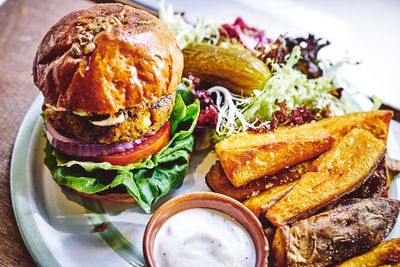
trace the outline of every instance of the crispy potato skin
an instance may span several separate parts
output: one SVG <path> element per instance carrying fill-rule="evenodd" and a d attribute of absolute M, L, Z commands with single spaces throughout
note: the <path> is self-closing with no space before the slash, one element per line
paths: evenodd
<path fill-rule="evenodd" d="M 243 201 L 251 197 L 255 193 L 261 193 L 271 188 L 295 181 L 299 179 L 306 171 L 311 164 L 311 161 L 307 161 L 294 166 L 283 170 L 271 176 L 266 176 L 259 179 L 253 181 L 245 185 L 238 188 L 232 185 L 232 184 L 226 176 L 219 161 L 217 161 L 211 168 L 206 177 L 206 182 L 208 186 L 212 191 L 226 195 L 231 197 L 239 201 Z"/>
<path fill-rule="evenodd" d="M 305 218 L 311 215 L 323 207 L 349 193 L 356 189 L 369 178 L 383 157 L 386 149 L 384 144 L 367 131 L 360 129 L 353 129 L 350 133 L 345 136 L 333 149 L 321 156 L 313 162 L 306 174 L 305 173 L 292 190 L 267 211 L 266 216 L 268 220 L 276 226 L 280 226 L 287 223 L 291 223 L 299 219 Z"/>
<path fill-rule="evenodd" d="M 381 265 L 378 267 L 400 267 L 400 263 L 397 263 L 393 264 L 387 264 Z"/>
<path fill-rule="evenodd" d="M 400 263 L 400 238 L 397 238 L 385 241 L 373 248 L 369 251 L 359 256 L 353 258 L 337 266 L 339 267 L 371 267 L 380 266 L 385 264 L 389 264 Z"/>
<path fill-rule="evenodd" d="M 394 226 L 400 210 L 400 201 L 386 198 L 377 197 L 368 199 L 354 199 L 332 210 L 324 212 L 296 223 L 291 226 L 286 225 L 281 227 L 277 230 L 275 246 L 273 245 L 272 251 L 279 250 L 275 256 L 276 266 L 296 266 L 327 266 L 338 263 L 364 252 L 374 246 L 378 244 L 390 233 Z"/>
<path fill-rule="evenodd" d="M 282 267 L 287 266 L 287 242 L 286 237 L 290 236 L 289 235 L 290 228 L 288 227 L 280 227 L 276 230 L 275 235 L 272 243 L 271 250 L 271 257 L 273 264 L 273 266 L 278 267 Z"/>
<path fill-rule="evenodd" d="M 242 203 L 247 207 L 258 217 L 269 208 L 277 202 L 287 193 L 293 188 L 297 181 L 292 182 L 288 183 L 271 188 L 255 196 L 250 197 L 250 198 Z"/>
<path fill-rule="evenodd" d="M 388 197 L 388 193 L 390 178 L 387 171 L 386 166 L 386 161 L 385 156 L 381 161 L 378 166 L 374 171 L 369 179 L 362 184 L 358 189 L 346 196 L 346 198 L 367 198 L 379 196 L 384 197 Z"/>

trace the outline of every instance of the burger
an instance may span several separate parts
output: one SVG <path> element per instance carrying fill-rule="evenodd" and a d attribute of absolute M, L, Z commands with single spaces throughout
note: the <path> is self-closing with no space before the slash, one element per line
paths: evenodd
<path fill-rule="evenodd" d="M 144 11 L 120 4 L 100 4 L 89 8 L 71 13 L 64 17 L 47 32 L 39 46 L 33 64 L 33 81 L 44 96 L 43 109 L 45 145 L 45 162 L 55 181 L 61 186 L 72 190 L 86 197 L 117 202 L 137 202 L 146 212 L 150 212 L 152 206 L 159 198 L 180 187 L 187 172 L 194 141 L 193 132 L 200 109 L 198 100 L 194 100 L 189 87 L 181 82 L 183 66 L 183 55 L 173 35 L 167 27 L 155 17 Z"/>

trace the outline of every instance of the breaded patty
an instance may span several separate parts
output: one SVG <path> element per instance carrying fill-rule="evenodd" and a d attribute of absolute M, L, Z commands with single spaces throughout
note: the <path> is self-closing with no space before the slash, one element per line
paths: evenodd
<path fill-rule="evenodd" d="M 125 118 L 124 122 L 109 126 L 96 126 L 91 121 L 106 119 L 108 116 L 101 115 L 101 116 L 92 115 L 88 116 L 79 116 L 70 111 L 56 111 L 47 107 L 44 111 L 46 118 L 61 135 L 91 143 L 102 143 L 107 144 L 117 142 L 129 142 L 145 136 L 151 135 L 159 129 L 168 120 L 174 106 L 175 97 L 175 93 L 164 97 L 154 104 L 122 110 L 118 113 L 110 116 L 117 116 L 123 111 Z"/>

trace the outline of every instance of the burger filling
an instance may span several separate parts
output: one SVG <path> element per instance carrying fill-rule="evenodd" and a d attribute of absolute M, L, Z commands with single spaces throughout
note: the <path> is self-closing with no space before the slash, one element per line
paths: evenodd
<path fill-rule="evenodd" d="M 45 108 L 45 130 L 47 138 L 44 162 L 51 172 L 54 179 L 60 186 L 64 186 L 87 196 L 99 199 L 129 200 L 128 195 L 138 203 L 146 212 L 150 212 L 153 205 L 162 197 L 181 186 L 189 167 L 190 155 L 194 146 L 193 131 L 196 125 L 200 110 L 200 103 L 191 93 L 191 86 L 181 83 L 175 95 L 166 97 L 155 104 L 139 109 L 130 110 L 137 115 L 129 114 L 128 110 L 124 111 L 124 121 L 111 126 L 102 127 L 93 124 L 94 116 L 80 116 L 67 111 L 57 111 L 51 107 Z M 88 128 L 92 138 L 87 140 L 96 140 L 107 137 L 102 129 L 111 129 L 110 131 L 121 131 L 119 137 L 125 129 L 125 136 L 132 127 L 137 135 L 141 133 L 136 130 L 137 126 L 127 126 L 134 121 L 133 116 L 143 124 L 148 125 L 140 114 L 145 111 L 149 112 L 151 124 L 148 128 L 156 122 L 162 125 L 153 135 L 146 138 L 143 143 L 133 144 L 133 148 L 120 153 L 104 154 L 105 150 L 115 151 L 125 147 L 128 143 L 103 144 L 97 143 L 78 142 L 64 135 L 82 138 L 81 134 Z M 83 153 L 95 153 L 103 154 L 98 156 L 83 156 Z M 109 119 L 101 117 L 97 121 L 103 121 Z M 117 118 L 118 114 L 114 114 L 111 118 Z M 72 127 L 76 121 L 78 126 Z"/>
<path fill-rule="evenodd" d="M 108 144 L 118 142 L 130 142 L 142 137 L 148 136 L 153 134 L 166 123 L 174 107 L 175 93 L 161 98 L 155 103 L 139 107 L 129 108 L 112 115 L 97 115 L 81 116 L 69 111 L 59 111 L 49 107 L 45 107 L 44 113 L 46 118 L 58 132 L 64 136 L 84 141 L 90 143 L 99 143 Z"/>

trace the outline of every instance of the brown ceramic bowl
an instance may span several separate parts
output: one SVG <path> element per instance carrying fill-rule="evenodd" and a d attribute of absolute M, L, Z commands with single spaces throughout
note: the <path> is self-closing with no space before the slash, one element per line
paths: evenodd
<path fill-rule="evenodd" d="M 147 225 L 144 233 L 143 244 L 143 250 L 146 263 L 151 267 L 156 267 L 154 255 L 154 244 L 155 238 L 161 226 L 173 215 L 181 211 L 193 208 L 210 208 L 225 213 L 233 218 L 247 230 L 253 241 L 255 249 L 256 261 L 256 267 L 267 266 L 268 244 L 263 232 L 262 226 L 255 215 L 241 203 L 231 198 L 221 194 L 209 192 L 200 192 L 196 193 L 189 193 L 170 200 L 162 205 L 153 215 Z"/>

